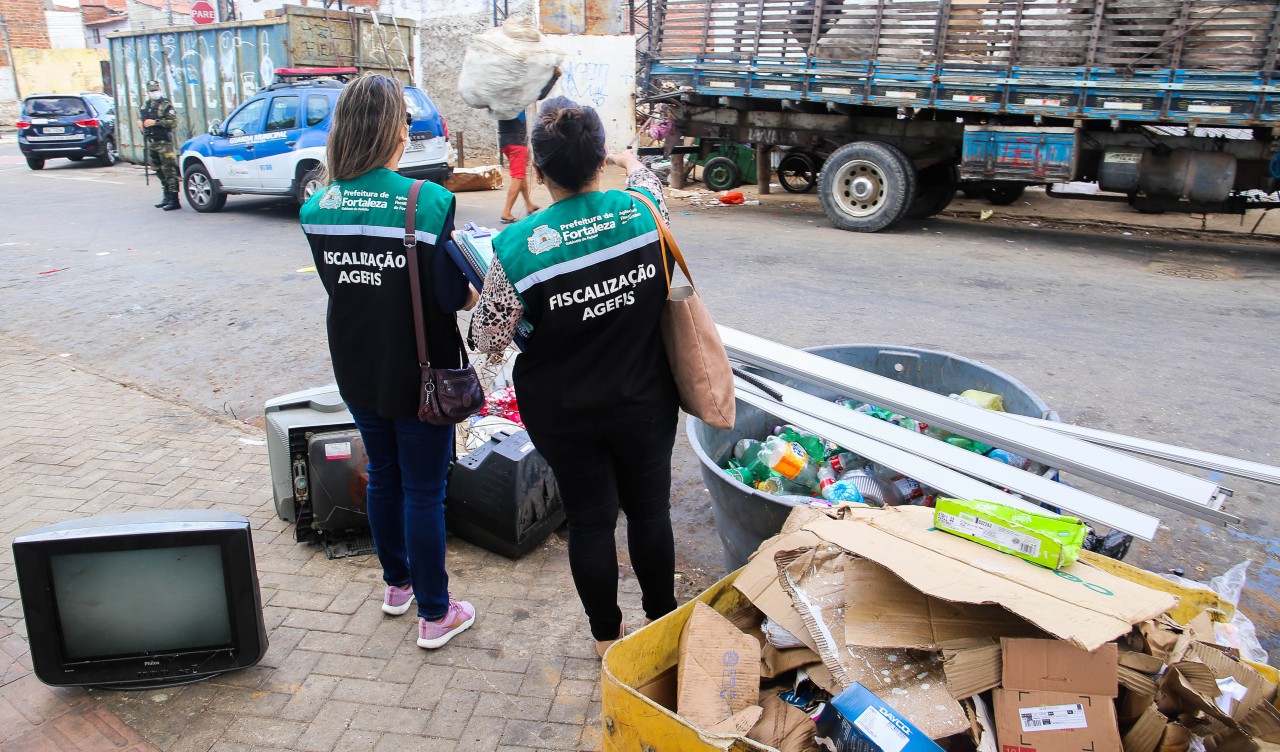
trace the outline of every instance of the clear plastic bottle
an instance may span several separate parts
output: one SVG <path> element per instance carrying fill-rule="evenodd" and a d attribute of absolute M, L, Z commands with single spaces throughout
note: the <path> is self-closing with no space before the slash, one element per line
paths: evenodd
<path fill-rule="evenodd" d="M 830 456 L 827 461 L 837 476 L 841 475 L 860 466 L 862 460 L 855 454 L 851 452 L 839 452 Z"/>
<path fill-rule="evenodd" d="M 770 436 L 765 441 L 759 458 L 763 463 L 782 476 L 806 488 L 811 492 L 817 490 L 818 484 L 817 471 L 800 442 L 788 442 L 778 436 Z"/>
<path fill-rule="evenodd" d="M 817 435 L 806 432 L 790 424 L 776 427 L 773 433 L 786 441 L 800 444 L 812 461 L 819 462 L 824 459 L 827 451 L 826 441 Z"/>

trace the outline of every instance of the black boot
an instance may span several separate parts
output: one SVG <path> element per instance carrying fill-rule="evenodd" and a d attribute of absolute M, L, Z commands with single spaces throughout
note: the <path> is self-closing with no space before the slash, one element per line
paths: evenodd
<path fill-rule="evenodd" d="M 177 191 L 167 193 L 167 201 L 161 208 L 166 211 L 177 210 L 181 208 L 179 201 L 179 195 Z"/>
<path fill-rule="evenodd" d="M 170 201 L 170 192 L 166 189 L 160 202 L 153 205 L 157 208 L 164 208 Z"/>

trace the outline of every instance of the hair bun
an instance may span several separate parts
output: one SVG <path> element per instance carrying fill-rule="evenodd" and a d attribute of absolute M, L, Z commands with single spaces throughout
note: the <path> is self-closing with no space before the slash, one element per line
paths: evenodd
<path fill-rule="evenodd" d="M 541 118 L 541 124 L 548 134 L 554 137 L 561 138 L 570 136 L 571 132 L 575 127 L 580 131 L 582 127 L 585 114 L 582 109 L 575 107 L 563 107 L 543 114 Z"/>

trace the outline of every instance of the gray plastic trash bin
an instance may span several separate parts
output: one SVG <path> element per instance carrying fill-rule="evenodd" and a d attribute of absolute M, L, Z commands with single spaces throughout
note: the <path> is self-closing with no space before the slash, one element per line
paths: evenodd
<path fill-rule="evenodd" d="M 714 519 L 725 550 L 726 568 L 731 571 L 743 566 L 761 542 L 779 532 L 792 507 L 777 498 L 737 482 L 720 469 L 720 462 L 728 457 L 738 440 L 764 437 L 778 421 L 763 410 L 738 402 L 735 426 L 731 430 L 716 429 L 691 416 L 686 424 L 689 441 L 702 463 L 701 472 L 712 501 Z M 906 347 L 866 344 L 851 344 L 808 348 L 809 352 L 943 395 L 974 389 L 1002 395 L 1006 410 L 1011 413 L 1054 420 L 1059 418 L 1038 396 L 1016 379 L 984 364 L 947 352 Z M 833 399 L 841 395 L 812 385 L 781 378 L 778 374 L 761 369 L 750 370 L 826 399 Z"/>

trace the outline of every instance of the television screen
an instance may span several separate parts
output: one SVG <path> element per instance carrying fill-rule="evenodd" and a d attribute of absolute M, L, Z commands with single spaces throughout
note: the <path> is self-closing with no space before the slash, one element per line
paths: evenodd
<path fill-rule="evenodd" d="M 220 548 L 214 544 L 124 551 L 53 555 L 50 560 L 54 595 L 65 655 L 71 661 L 178 650 L 224 647 L 232 642 L 232 628 Z"/>
<path fill-rule="evenodd" d="M 214 510 L 175 510 L 138 512 L 70 520 L 34 530 L 13 540 L 13 552 L 34 672 L 41 681 L 56 686 L 101 686 L 143 688 L 187 682 L 256 664 L 265 654 L 267 643 L 249 521 L 242 515 Z"/>

